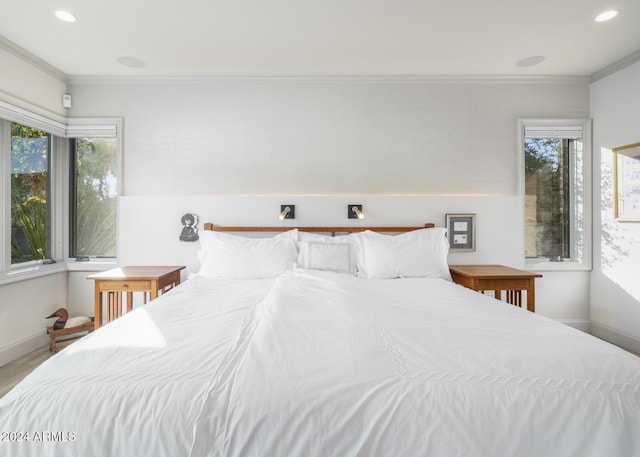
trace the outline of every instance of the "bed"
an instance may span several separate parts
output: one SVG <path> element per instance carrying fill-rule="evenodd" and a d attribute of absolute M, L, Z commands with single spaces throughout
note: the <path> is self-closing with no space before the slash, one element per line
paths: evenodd
<path fill-rule="evenodd" d="M 209 230 L 201 233 L 200 270 L 174 290 L 95 331 L 49 359 L 0 400 L 0 456 L 32 456 L 226 456 L 629 456 L 640 455 L 640 358 L 589 335 L 452 283 L 448 274 L 444 228 L 414 229 L 394 236 L 366 231 L 336 237 L 293 229 L 262 239 Z"/>

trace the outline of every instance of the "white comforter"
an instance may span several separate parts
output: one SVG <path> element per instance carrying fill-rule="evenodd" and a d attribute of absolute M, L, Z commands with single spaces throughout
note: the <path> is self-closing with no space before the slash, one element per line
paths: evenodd
<path fill-rule="evenodd" d="M 288 272 L 273 281 L 215 281 L 193 278 L 170 293 L 108 325 L 50 359 L 0 401 L 0 456 L 307 456 L 640 456 L 640 359 L 581 332 L 439 279 L 361 280 L 345 275 L 297 270 Z"/>

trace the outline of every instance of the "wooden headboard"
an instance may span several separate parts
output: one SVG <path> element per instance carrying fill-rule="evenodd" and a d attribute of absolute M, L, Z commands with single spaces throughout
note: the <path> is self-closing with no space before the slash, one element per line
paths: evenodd
<path fill-rule="evenodd" d="M 420 229 L 429 228 L 434 228 L 436 224 L 430 223 L 424 224 L 424 226 L 394 227 L 287 227 L 283 226 L 271 227 L 262 227 L 216 226 L 211 223 L 204 223 L 204 230 L 227 232 L 282 232 L 294 229 L 305 232 L 324 233 L 331 233 L 332 237 L 338 233 L 342 233 L 346 234 L 360 232 L 367 230 L 378 232 L 389 232 L 394 233 L 407 232 Z"/>

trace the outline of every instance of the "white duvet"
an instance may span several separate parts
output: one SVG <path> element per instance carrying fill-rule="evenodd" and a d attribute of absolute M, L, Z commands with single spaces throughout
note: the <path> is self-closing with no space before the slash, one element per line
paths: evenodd
<path fill-rule="evenodd" d="M 640 359 L 588 335 L 440 279 L 363 280 L 346 275 L 298 270 L 287 272 L 274 280 L 225 282 L 194 278 L 157 300 L 109 324 L 51 358 L 0 401 L 0 456 L 21 456 L 319 456 L 640 456 Z"/>

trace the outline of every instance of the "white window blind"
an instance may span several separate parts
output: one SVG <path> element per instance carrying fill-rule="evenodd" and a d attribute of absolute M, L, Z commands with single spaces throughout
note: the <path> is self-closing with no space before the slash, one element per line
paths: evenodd
<path fill-rule="evenodd" d="M 29 111 L 6 102 L 0 101 L 0 118 L 23 125 L 41 130 L 57 136 L 65 136 L 67 126 L 63 123 Z"/>
<path fill-rule="evenodd" d="M 66 131 L 66 138 L 82 138 L 86 137 L 95 138 L 116 138 L 118 131 L 118 125 L 107 120 L 106 119 L 104 124 L 89 124 L 85 125 L 81 124 L 74 124 L 74 120 L 70 118 Z"/>
<path fill-rule="evenodd" d="M 59 137 L 70 138 L 92 137 L 95 138 L 116 138 L 118 135 L 122 120 L 118 119 L 86 119 L 82 118 L 74 119 L 66 119 L 66 123 L 62 122 L 37 114 L 15 105 L 0 100 L 0 118 L 23 125 L 41 130 Z"/>
<path fill-rule="evenodd" d="M 582 138 L 583 134 L 583 129 L 582 125 L 577 125 L 573 126 L 569 125 L 526 125 L 524 128 L 524 137 L 533 139 L 540 138 L 555 138 L 578 139 Z"/>

